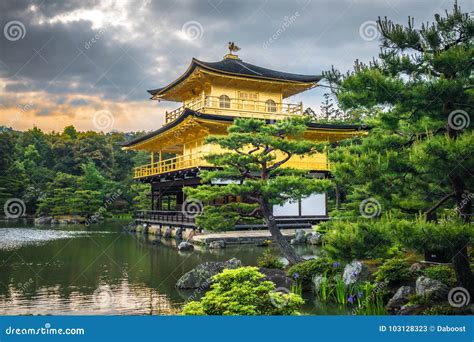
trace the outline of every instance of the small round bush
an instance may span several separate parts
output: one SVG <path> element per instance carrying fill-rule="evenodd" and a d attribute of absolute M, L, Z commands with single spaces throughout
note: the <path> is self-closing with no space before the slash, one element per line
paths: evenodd
<path fill-rule="evenodd" d="M 376 281 L 381 282 L 385 281 L 390 285 L 399 285 L 404 282 L 412 278 L 414 276 L 410 270 L 410 265 L 407 260 L 399 258 L 388 259 L 382 266 L 381 265 L 375 274 Z"/>
<path fill-rule="evenodd" d="M 295 265 L 289 268 L 287 272 L 288 276 L 298 280 L 302 284 L 303 289 L 307 290 L 311 288 L 311 286 L 314 276 L 318 274 L 322 275 L 326 274 L 328 278 L 332 276 L 342 270 L 342 264 L 331 259 L 331 258 L 323 257 L 309 260 Z"/>
<path fill-rule="evenodd" d="M 451 267 L 443 265 L 437 265 L 426 268 L 423 272 L 426 277 L 440 281 L 449 286 L 452 287 L 456 286 L 456 278 L 454 270 Z"/>
<path fill-rule="evenodd" d="M 300 314 L 298 310 L 304 302 L 300 295 L 292 293 L 284 293 L 275 291 L 275 283 L 262 280 L 265 276 L 259 272 L 257 267 L 243 267 L 236 269 L 225 269 L 223 272 L 212 277 L 213 283 L 210 289 L 200 301 L 193 301 L 186 304 L 183 309 L 182 314 L 185 315 L 293 315 Z"/>
<path fill-rule="evenodd" d="M 278 257 L 273 255 L 270 250 L 265 250 L 262 256 L 257 260 L 258 266 L 262 268 L 277 269 L 283 269 L 284 265 L 284 264 Z"/>

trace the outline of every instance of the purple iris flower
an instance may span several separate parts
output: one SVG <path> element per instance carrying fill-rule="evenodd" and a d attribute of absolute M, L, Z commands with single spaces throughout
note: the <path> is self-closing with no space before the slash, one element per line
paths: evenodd
<path fill-rule="evenodd" d="M 352 295 L 351 294 L 348 298 L 348 302 L 350 303 L 354 303 L 355 299 L 356 298 Z"/>
<path fill-rule="evenodd" d="M 333 268 L 336 268 L 341 266 L 341 263 L 339 262 L 334 262 L 333 264 Z"/>
<path fill-rule="evenodd" d="M 298 279 L 300 277 L 299 273 L 294 273 L 293 276 L 294 279 Z"/>
<path fill-rule="evenodd" d="M 363 292 L 358 292 L 357 296 L 358 298 L 362 298 L 363 294 Z"/>
<path fill-rule="evenodd" d="M 355 271 L 351 273 L 352 277 L 356 277 L 357 275 L 357 271 L 356 273 Z"/>

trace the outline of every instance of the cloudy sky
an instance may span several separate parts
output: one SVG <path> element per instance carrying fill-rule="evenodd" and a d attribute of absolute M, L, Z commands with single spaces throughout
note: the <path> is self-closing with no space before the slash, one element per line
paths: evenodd
<path fill-rule="evenodd" d="M 377 33 L 373 25 L 378 16 L 386 16 L 397 22 L 406 23 L 408 15 L 414 16 L 416 25 L 433 19 L 433 14 L 452 8 L 453 1 L 429 0 L 307 0 L 269 1 L 243 0 L 237 1 L 215 0 L 188 1 L 158 0 L 110 1 L 76 0 L 66 1 L 34 0 L 2 0 L 0 4 L 0 93 L 0 125 L 22 130 L 36 126 L 48 131 L 60 131 L 67 125 L 73 124 L 80 130 L 128 131 L 156 129 L 162 125 L 164 110 L 176 108 L 179 104 L 151 101 L 146 90 L 164 86 L 184 72 L 193 57 L 206 61 L 219 61 L 227 51 L 227 41 L 235 41 L 242 49 L 238 54 L 244 61 L 273 69 L 297 73 L 318 74 L 334 65 L 341 70 L 347 70 L 352 66 L 354 59 L 369 60 L 378 53 Z M 319 88 L 291 98 L 289 102 L 303 101 L 305 107 L 319 108 L 321 97 L 327 89 Z M 458 1 L 465 11 L 472 11 L 472 1 Z"/>

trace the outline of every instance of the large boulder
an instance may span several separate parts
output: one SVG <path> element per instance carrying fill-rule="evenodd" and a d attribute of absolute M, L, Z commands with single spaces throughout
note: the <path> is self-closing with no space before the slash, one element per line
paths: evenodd
<path fill-rule="evenodd" d="M 306 240 L 307 244 L 313 245 L 317 245 L 321 244 L 322 240 L 322 234 L 321 234 L 317 232 L 312 232 L 307 235 Z"/>
<path fill-rule="evenodd" d="M 293 283 L 293 280 L 287 276 L 285 271 L 277 269 L 261 268 L 260 267 L 259 272 L 265 275 L 265 278 L 261 279 L 264 281 L 268 280 L 274 283 L 276 288 L 281 288 L 281 287 L 285 288 L 290 289 Z"/>
<path fill-rule="evenodd" d="M 295 231 L 295 237 L 292 239 L 291 239 L 290 243 L 293 245 L 303 244 L 306 243 L 306 234 L 304 230 L 300 229 L 299 229 Z"/>
<path fill-rule="evenodd" d="M 422 296 L 428 296 L 432 298 L 446 298 L 449 291 L 449 287 L 440 281 L 423 276 L 420 276 L 416 281 L 416 294 Z"/>
<path fill-rule="evenodd" d="M 177 281 L 176 286 L 177 288 L 182 289 L 209 288 L 211 281 L 211 277 L 221 272 L 225 269 L 235 269 L 243 266 L 240 260 L 233 258 L 229 260 L 224 262 L 206 262 L 199 265 L 190 271 L 186 273 Z"/>
<path fill-rule="evenodd" d="M 52 217 L 38 217 L 37 219 L 36 217 L 34 221 L 35 225 L 50 225 L 53 219 Z"/>
<path fill-rule="evenodd" d="M 409 297 L 415 293 L 415 289 L 413 287 L 409 286 L 401 286 L 396 292 L 394 296 L 389 300 L 385 308 L 389 311 L 399 310 L 401 307 L 409 302 Z"/>
<path fill-rule="evenodd" d="M 211 241 L 208 246 L 209 249 L 221 249 L 225 248 L 225 241 L 223 240 L 217 240 L 215 241 Z"/>
<path fill-rule="evenodd" d="M 183 238 L 183 231 L 184 229 L 180 227 L 176 229 L 175 238 L 177 240 L 182 240 Z"/>
<path fill-rule="evenodd" d="M 360 261 L 355 260 L 345 266 L 343 274 L 343 280 L 345 285 L 348 286 L 368 280 L 370 275 L 370 271 L 368 267 Z"/>
<path fill-rule="evenodd" d="M 178 248 L 179 251 L 191 251 L 195 248 L 194 247 L 191 243 L 184 241 L 183 241 L 179 243 Z"/>

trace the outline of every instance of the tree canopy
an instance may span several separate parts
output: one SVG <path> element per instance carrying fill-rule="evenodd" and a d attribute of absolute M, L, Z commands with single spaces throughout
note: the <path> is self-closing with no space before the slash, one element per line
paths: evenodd
<path fill-rule="evenodd" d="M 330 184 L 327 180 L 308 177 L 305 171 L 282 167 L 293 156 L 304 156 L 324 151 L 326 144 L 305 140 L 303 134 L 306 128 L 306 120 L 299 118 L 295 118 L 271 123 L 256 119 L 236 119 L 225 136 L 212 136 L 207 138 L 205 142 L 219 145 L 224 152 L 207 156 L 207 160 L 218 168 L 211 171 L 203 171 L 201 175 L 204 182 L 210 182 L 224 180 L 228 184 L 217 186 L 210 184 L 202 185 L 196 188 L 186 188 L 187 197 L 207 202 L 220 199 L 226 196 L 237 196 L 241 198 L 240 202 L 225 203 L 217 207 L 207 206 L 202 215 L 198 217 L 198 224 L 204 225 L 208 229 L 222 230 L 226 227 L 234 227 L 237 222 L 260 222 L 264 221 L 286 257 L 292 263 L 298 259 L 294 252 L 277 227 L 276 220 L 272 215 L 272 205 L 281 205 L 288 201 L 295 201 L 316 192 L 321 192 Z"/>
<path fill-rule="evenodd" d="M 334 68 L 324 73 L 333 88 L 341 107 L 346 110 L 361 109 L 373 113 L 366 122 L 371 129 L 367 137 L 341 143 L 330 153 L 335 186 L 346 193 L 348 200 L 342 207 L 346 212 L 364 216 L 363 203 L 369 199 L 377 206 L 377 215 L 389 211 L 405 216 L 412 216 L 422 213 L 429 220 L 435 220 L 447 208 L 455 208 L 460 220 L 466 223 L 463 229 L 470 230 L 473 178 L 471 173 L 474 166 L 472 155 L 474 136 L 470 122 L 472 109 L 474 105 L 474 79 L 472 75 L 474 59 L 474 20 L 456 5 L 453 10 L 443 15 L 436 15 L 433 23 L 423 24 L 416 29 L 413 18 L 409 18 L 407 25 L 396 24 L 386 18 L 379 18 L 378 24 L 381 35 L 381 51 L 378 57 L 366 65 L 356 59 L 354 71 L 343 74 Z M 457 275 L 467 288 L 474 288 L 474 284 L 467 254 L 467 245 L 470 241 L 466 240 L 463 246 L 453 259 Z"/>

